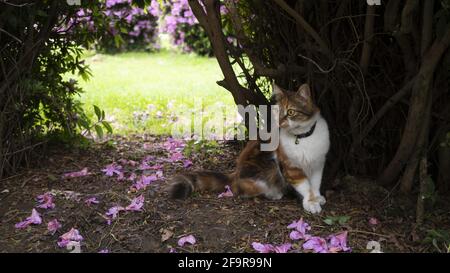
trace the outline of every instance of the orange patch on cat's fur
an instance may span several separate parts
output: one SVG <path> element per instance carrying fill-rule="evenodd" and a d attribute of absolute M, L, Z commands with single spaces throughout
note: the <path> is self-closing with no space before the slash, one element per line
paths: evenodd
<path fill-rule="evenodd" d="M 263 193 L 261 187 L 257 185 L 257 184 L 254 180 L 248 179 L 240 179 L 238 183 L 233 184 L 233 191 L 247 197 L 252 197 L 257 196 Z"/>
<path fill-rule="evenodd" d="M 302 169 L 297 167 L 292 167 L 289 160 L 280 146 L 277 151 L 277 156 L 281 166 L 281 170 L 284 177 L 287 182 L 293 185 L 293 186 L 298 185 L 306 181 L 306 175 Z"/>

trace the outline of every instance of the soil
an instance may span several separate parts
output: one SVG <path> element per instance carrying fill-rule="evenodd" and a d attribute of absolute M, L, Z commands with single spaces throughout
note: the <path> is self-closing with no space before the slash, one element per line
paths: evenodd
<path fill-rule="evenodd" d="M 393 195 L 393 191 L 377 186 L 373 181 L 348 176 L 334 181 L 324 181 L 323 192 L 328 200 L 320 215 L 311 215 L 303 211 L 299 198 L 287 197 L 277 201 L 272 201 L 261 198 L 248 199 L 236 197 L 219 198 L 217 193 L 198 193 L 186 200 L 170 200 L 166 190 L 170 177 L 177 173 L 186 171 L 182 163 L 164 163 L 164 178 L 137 192 L 130 190 L 131 181 L 119 181 L 114 177 L 105 176 L 101 170 L 108 164 L 124 158 L 139 161 L 146 156 L 167 157 L 167 152 L 162 145 L 164 137 L 142 136 L 115 137 L 113 143 L 82 149 L 56 147 L 49 150 L 47 158 L 40 161 L 38 165 L 0 182 L 0 252 L 70 252 L 57 245 L 58 238 L 73 227 L 79 230 L 84 239 L 81 245 L 81 252 L 98 252 L 106 249 L 110 252 L 168 252 L 173 248 L 178 252 L 253 252 L 252 242 L 279 244 L 291 242 L 287 226 L 295 220 L 302 218 L 311 225 L 311 234 L 325 237 L 348 230 L 348 244 L 354 252 L 369 252 L 366 247 L 369 241 L 379 241 L 382 252 L 424 252 L 437 251 L 425 238 L 430 230 L 450 230 L 450 215 L 448 210 L 449 200 L 441 198 L 432 210 L 428 211 L 425 225 L 415 228 L 415 200 Z M 199 151 L 191 156 L 194 165 L 189 169 L 201 169 L 218 170 L 227 172 L 233 169 L 236 156 L 241 148 L 241 144 L 234 142 L 221 143 L 219 148 L 212 152 Z M 37 208 L 43 220 L 41 225 L 32 225 L 24 229 L 17 229 L 14 225 L 28 217 L 37 205 L 36 197 L 48 191 L 55 192 L 55 208 L 46 210 Z M 145 198 L 144 210 L 122 212 L 108 226 L 105 214 L 112 206 L 129 204 L 132 199 L 142 193 Z M 87 166 L 91 175 L 67 179 L 61 175 L 69 172 L 78 171 Z M 187 235 L 194 235 L 197 241 L 194 245 L 177 246 L 178 239 Z M 47 223 L 53 219 L 57 219 L 63 226 L 53 235 L 47 231 Z M 95 196 L 101 203 L 88 205 L 83 201 Z M 294 243 L 294 252 L 301 252 L 302 240 Z M 375 218 L 379 224 L 369 224 L 369 218 Z M 343 220 L 330 223 L 330 219 L 339 219 Z"/>

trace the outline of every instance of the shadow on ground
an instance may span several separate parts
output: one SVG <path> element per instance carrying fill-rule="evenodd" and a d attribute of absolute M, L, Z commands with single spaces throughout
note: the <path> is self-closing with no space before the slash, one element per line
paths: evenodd
<path fill-rule="evenodd" d="M 104 175 L 101 171 L 106 165 L 124 158 L 138 161 L 147 156 L 164 157 L 168 155 L 162 145 L 165 139 L 151 136 L 135 136 L 128 139 L 117 137 L 113 148 L 101 146 L 93 149 L 64 151 L 54 148 L 48 158 L 35 167 L 0 183 L 0 252 L 70 252 L 57 246 L 58 237 L 73 227 L 79 230 L 84 239 L 81 248 L 82 252 L 96 252 L 106 249 L 110 252 L 169 252 L 169 248 L 176 248 L 176 252 L 253 252 L 251 242 L 281 244 L 290 241 L 287 225 L 303 217 L 312 227 L 311 234 L 325 236 L 348 230 L 348 245 L 356 252 L 369 252 L 366 248 L 368 242 L 373 240 L 379 242 L 384 252 L 424 252 L 433 250 L 430 245 L 422 243 L 427 231 L 434 228 L 445 229 L 450 226 L 448 212 L 434 210 L 432 215 L 439 215 L 427 221 L 427 225 L 417 230 L 413 230 L 414 202 L 391 196 L 389 191 L 375 186 L 369 181 L 349 177 L 334 181 L 325 181 L 324 191 L 328 201 L 320 215 L 309 215 L 302 211 L 299 201 L 294 198 L 285 198 L 276 202 L 263 199 L 217 198 L 217 194 L 198 194 L 185 201 L 170 200 L 164 190 L 170 177 L 175 173 L 185 171 L 182 163 L 164 163 L 164 179 L 153 183 L 144 190 L 137 192 L 130 190 L 131 182 L 127 180 L 121 181 Z M 193 165 L 191 169 L 201 168 L 228 171 L 232 170 L 240 145 L 235 143 L 226 143 L 221 146 L 220 153 L 198 153 L 192 156 Z M 38 209 L 43 220 L 41 225 L 34 225 L 24 229 L 16 229 L 14 225 L 28 217 L 37 203 L 35 197 L 49 191 L 56 192 L 55 200 L 56 208 L 48 210 Z M 139 194 L 145 195 L 144 211 L 122 213 L 108 225 L 104 214 L 114 205 L 128 205 L 131 200 Z M 69 179 L 61 178 L 64 173 L 80 170 L 87 166 L 92 175 Z M 178 238 L 191 234 L 196 237 L 197 243 L 192 246 L 177 247 Z M 53 236 L 47 230 L 47 222 L 57 218 L 63 226 Z M 346 221 L 329 225 L 327 219 L 344 216 Z M 95 196 L 101 203 L 88 205 L 83 200 Z M 302 241 L 294 242 L 294 252 L 300 251 Z M 380 222 L 376 225 L 369 224 L 369 218 L 375 218 Z"/>

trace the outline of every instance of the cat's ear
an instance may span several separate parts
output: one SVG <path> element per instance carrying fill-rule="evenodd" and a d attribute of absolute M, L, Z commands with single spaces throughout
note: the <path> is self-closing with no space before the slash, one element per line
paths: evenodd
<path fill-rule="evenodd" d="M 273 82 L 272 87 L 272 95 L 276 97 L 284 95 L 284 93 L 283 89 L 278 86 L 275 82 Z"/>
<path fill-rule="evenodd" d="M 298 95 L 303 99 L 307 101 L 311 101 L 312 99 L 311 94 L 311 90 L 309 85 L 308 84 L 304 84 L 300 86 L 297 92 Z"/>

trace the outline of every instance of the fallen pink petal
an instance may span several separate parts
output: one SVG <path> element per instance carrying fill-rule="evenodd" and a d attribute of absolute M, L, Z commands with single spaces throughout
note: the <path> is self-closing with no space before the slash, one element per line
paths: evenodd
<path fill-rule="evenodd" d="M 132 211 L 141 211 L 142 208 L 144 204 L 144 197 L 145 196 L 141 195 L 140 196 L 133 199 L 130 205 L 128 205 L 125 209 L 125 210 Z"/>
<path fill-rule="evenodd" d="M 143 146 L 143 148 L 147 150 L 147 149 L 151 149 L 152 145 L 148 143 L 144 143 Z"/>
<path fill-rule="evenodd" d="M 53 202 L 53 195 L 50 193 L 48 192 L 42 195 L 39 195 L 37 198 L 38 202 L 42 205 L 38 205 L 37 208 L 49 209 L 53 209 L 55 206 L 55 204 Z"/>
<path fill-rule="evenodd" d="M 102 169 L 102 172 L 104 172 L 106 176 L 114 176 L 114 174 L 121 175 L 123 176 L 122 170 L 122 166 L 115 164 L 117 163 L 113 163 L 106 166 L 105 169 Z"/>
<path fill-rule="evenodd" d="M 62 226 L 57 219 L 55 219 L 53 220 L 49 222 L 48 221 L 47 227 L 48 231 L 53 235 L 55 234 L 57 230 L 61 228 Z"/>
<path fill-rule="evenodd" d="M 275 253 L 288 253 L 288 251 L 292 248 L 292 244 L 288 243 L 284 244 L 281 245 L 277 246 L 276 246 L 273 248 Z"/>
<path fill-rule="evenodd" d="M 190 235 L 183 237 L 178 240 L 178 244 L 181 248 L 182 247 L 187 243 L 192 244 L 190 245 L 194 245 L 196 242 L 196 240 L 194 236 L 193 235 Z"/>
<path fill-rule="evenodd" d="M 294 229 L 289 235 L 292 240 L 297 240 L 304 239 L 306 240 L 310 238 L 311 236 L 308 234 L 307 233 L 311 228 L 308 223 L 304 222 L 303 218 L 298 221 L 295 221 L 286 227 L 289 229 Z"/>
<path fill-rule="evenodd" d="M 157 179 L 159 178 L 155 175 L 153 175 L 147 176 L 144 175 L 131 187 L 137 190 L 145 189 L 146 187 L 155 181 L 159 180 Z"/>
<path fill-rule="evenodd" d="M 91 174 L 88 172 L 88 168 L 83 168 L 81 171 L 71 172 L 63 174 L 63 178 L 73 178 L 86 176 Z"/>
<path fill-rule="evenodd" d="M 329 236 L 328 241 L 329 239 L 329 248 L 330 252 L 342 252 L 340 251 L 346 252 L 350 252 L 351 250 L 351 248 L 347 246 L 347 240 L 348 232 L 346 231 L 339 234 Z"/>
<path fill-rule="evenodd" d="M 232 197 L 234 196 L 230 186 L 226 185 L 225 188 L 226 189 L 225 192 L 219 194 L 218 197 L 219 198 L 228 197 Z"/>
<path fill-rule="evenodd" d="M 157 165 L 150 166 L 149 169 L 154 170 L 159 170 L 163 169 L 164 166 L 160 164 L 155 164 Z"/>
<path fill-rule="evenodd" d="M 121 210 L 122 211 L 126 209 L 120 206 L 113 206 L 115 207 L 111 207 L 106 214 L 106 216 L 107 216 L 111 219 L 115 219 Z"/>
<path fill-rule="evenodd" d="M 188 168 L 192 166 L 193 164 L 194 163 L 190 160 L 184 160 L 183 162 L 183 166 L 184 168 Z"/>
<path fill-rule="evenodd" d="M 274 249 L 273 245 L 269 244 L 264 244 L 256 242 L 253 242 L 252 245 L 253 249 L 260 253 L 270 253 L 274 251 Z"/>
<path fill-rule="evenodd" d="M 183 141 L 181 140 L 177 140 L 170 137 L 167 140 L 163 145 L 164 148 L 169 151 L 172 152 L 179 149 L 184 147 L 185 145 Z"/>
<path fill-rule="evenodd" d="M 60 236 L 59 239 L 60 239 L 57 244 L 61 247 L 66 247 L 71 241 L 80 242 L 85 239 L 80 235 L 80 234 L 78 230 L 73 228 L 70 228 L 72 229 L 68 232 Z"/>
<path fill-rule="evenodd" d="M 379 223 L 378 219 L 373 217 L 372 216 L 369 220 L 369 224 L 373 226 L 378 225 Z"/>
<path fill-rule="evenodd" d="M 33 208 L 31 216 L 28 219 L 32 222 L 30 223 L 38 225 L 42 223 L 42 220 L 39 213 L 34 209 Z"/>
<path fill-rule="evenodd" d="M 27 220 L 20 222 L 16 224 L 15 223 L 15 228 L 19 229 L 23 229 L 29 226 L 30 224 L 31 226 L 31 222 Z"/>
<path fill-rule="evenodd" d="M 168 160 L 169 162 L 173 162 L 180 161 L 185 158 L 184 157 L 182 154 L 183 153 L 178 152 L 174 152 L 176 153 L 171 154 L 170 158 Z"/>
<path fill-rule="evenodd" d="M 163 171 L 162 170 L 158 170 L 156 173 L 156 177 L 159 179 L 164 179 Z"/>
<path fill-rule="evenodd" d="M 126 179 L 130 181 L 135 181 L 137 177 L 138 176 L 134 173 L 133 173 Z"/>
<path fill-rule="evenodd" d="M 311 250 L 315 253 L 328 253 L 328 248 L 326 240 L 320 237 L 315 236 L 313 237 L 312 237 L 308 240 L 302 245 L 303 249 L 307 250 Z"/>
<path fill-rule="evenodd" d="M 96 197 L 93 197 L 86 199 L 85 202 L 87 205 L 98 204 L 99 204 L 99 202 Z"/>
<path fill-rule="evenodd" d="M 145 161 L 143 161 L 140 165 L 138 169 L 141 170 L 147 170 L 151 169 L 151 166 Z"/>

